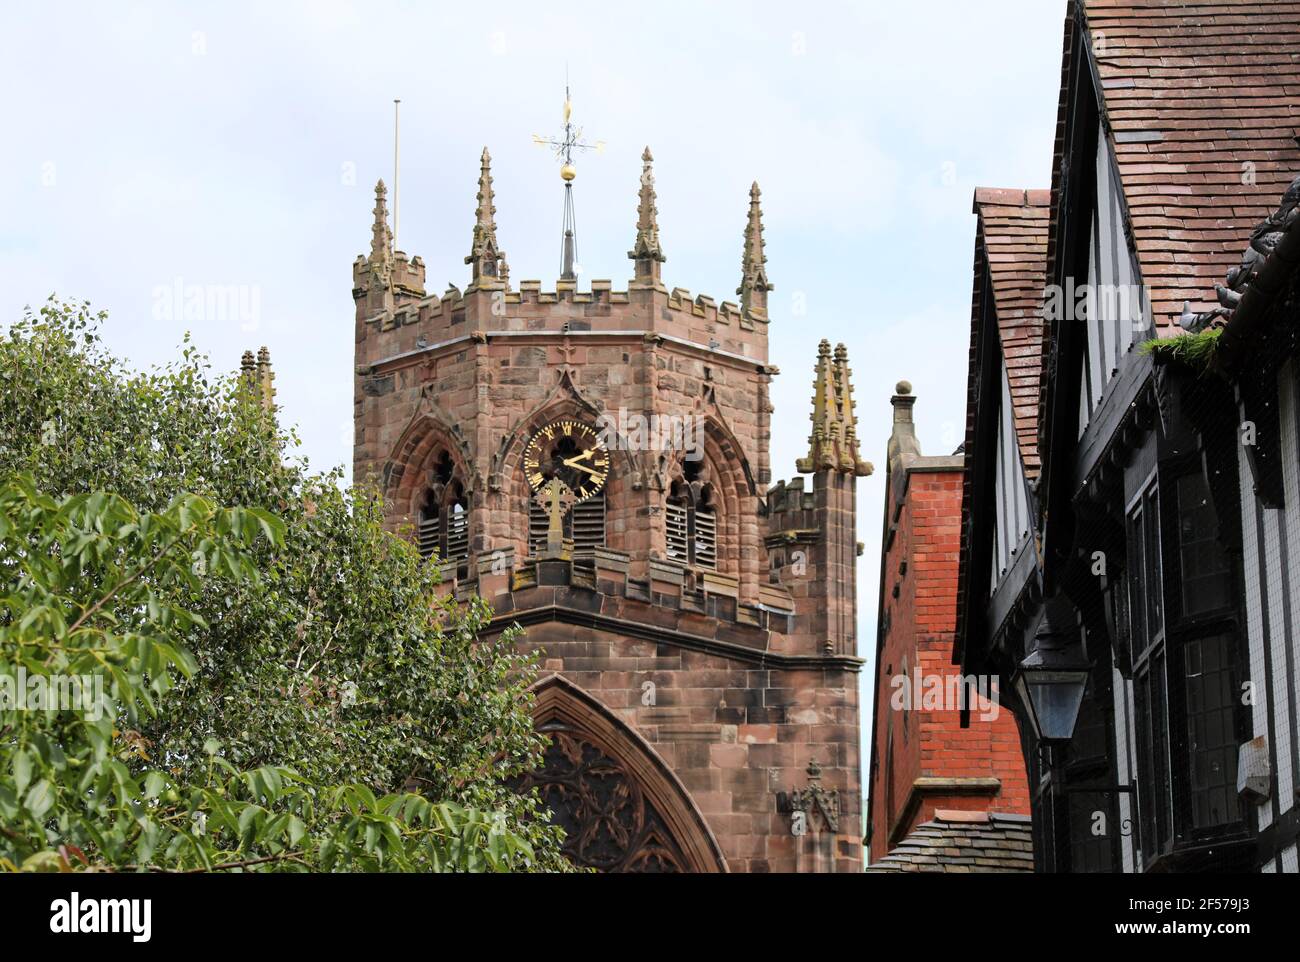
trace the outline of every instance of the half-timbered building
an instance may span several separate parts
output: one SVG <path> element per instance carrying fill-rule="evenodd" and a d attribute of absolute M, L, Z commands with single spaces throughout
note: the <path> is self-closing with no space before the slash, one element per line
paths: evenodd
<path fill-rule="evenodd" d="M 1290 562 L 1300 548 L 1300 441 L 1291 330 L 1295 323 L 1292 178 L 1300 165 L 1295 133 L 1300 124 L 1300 4 L 1073 0 L 1066 17 L 1060 102 L 1050 198 L 979 193 L 957 659 L 965 671 L 995 670 L 1020 718 L 1033 802 L 1037 867 L 1047 871 L 1296 870 L 1296 643 L 1290 620 L 1300 609 Z M 1042 352 L 1021 374 L 1014 294 L 1038 290 Z"/>

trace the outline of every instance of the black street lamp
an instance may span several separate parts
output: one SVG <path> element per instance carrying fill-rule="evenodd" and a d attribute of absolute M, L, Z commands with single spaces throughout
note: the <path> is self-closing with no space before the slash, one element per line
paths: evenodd
<path fill-rule="evenodd" d="M 1091 667 L 1087 661 L 1081 643 L 1076 639 L 1068 641 L 1053 630 L 1046 615 L 1035 636 L 1033 649 L 1020 663 L 1012 682 L 1026 707 L 1026 713 L 1038 742 L 1045 746 L 1064 745 L 1072 739 Z"/>

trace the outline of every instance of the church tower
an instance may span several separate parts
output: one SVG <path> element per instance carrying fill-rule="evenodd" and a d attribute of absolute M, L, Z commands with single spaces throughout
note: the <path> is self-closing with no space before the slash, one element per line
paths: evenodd
<path fill-rule="evenodd" d="M 356 329 L 354 481 L 383 492 L 388 525 L 440 560 L 445 591 L 491 602 L 496 633 L 518 622 L 525 630 L 523 645 L 543 652 L 534 721 L 552 740 L 543 768 L 529 777 L 568 831 L 568 855 L 579 864 L 612 871 L 857 871 L 862 867 L 856 607 L 854 482 L 871 468 L 859 459 L 847 356 L 823 343 L 817 362 L 811 449 L 798 468 L 814 479 L 770 486 L 771 380 L 779 372 L 768 360 L 769 293 L 759 189 L 753 186 L 745 219 L 738 304 L 665 286 L 652 153 L 643 152 L 634 219 L 629 215 L 631 277 L 622 291 L 608 280 L 512 281 L 497 234 L 490 154 L 482 151 L 468 242 L 466 287 L 426 293 L 424 262 L 393 248 L 384 183 L 377 184 L 370 251 L 353 264 Z"/>

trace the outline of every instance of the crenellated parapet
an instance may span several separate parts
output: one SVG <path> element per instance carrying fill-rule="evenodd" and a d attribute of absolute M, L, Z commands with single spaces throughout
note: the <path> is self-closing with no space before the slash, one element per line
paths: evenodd
<path fill-rule="evenodd" d="M 713 336 L 716 327 L 746 334 L 733 334 L 728 348 L 762 361 L 766 352 L 767 292 L 772 288 L 767 279 L 757 184 L 752 188 L 745 231 L 739 303 L 664 286 L 660 271 L 666 259 L 657 216 L 652 157 L 648 147 L 643 155 L 634 244 L 628 255 L 634 263 L 634 274 L 625 290 L 615 290 L 611 280 L 591 280 L 588 290 L 580 290 L 577 277 L 562 277 L 547 291 L 538 280 L 525 280 L 512 289 L 506 258 L 497 238 L 496 200 L 487 148 L 481 154 L 472 240 L 465 262 L 470 268 L 469 283 L 463 290 L 453 284 L 441 295 L 426 292 L 426 265 L 422 259 L 394 249 L 388 221 L 387 189 L 381 179 L 376 186 L 370 253 L 356 257 L 353 266 L 353 291 L 361 338 L 418 324 L 421 338 L 437 340 L 451 326 L 468 320 L 473 330 L 536 329 L 539 322 L 561 331 L 575 318 L 559 308 L 571 307 L 592 316 L 611 318 L 606 325 L 679 336 L 718 347 L 726 338 Z M 369 352 L 377 356 L 392 352 L 389 344 Z"/>
<path fill-rule="evenodd" d="M 796 477 L 789 481 L 782 480 L 773 485 L 766 494 L 768 531 L 765 540 L 769 550 L 785 545 L 800 543 L 809 544 L 817 540 L 820 533 L 817 523 L 815 493 L 805 487 L 805 477 Z"/>
<path fill-rule="evenodd" d="M 753 319 L 747 316 L 738 304 L 728 301 L 717 303 L 714 298 L 703 294 L 692 297 L 691 291 L 681 288 L 674 288 L 668 295 L 666 308 L 671 311 L 679 312 L 703 319 L 708 322 L 727 325 L 735 324 L 745 330 L 755 330 Z M 764 330 L 761 326 L 757 330 Z"/>

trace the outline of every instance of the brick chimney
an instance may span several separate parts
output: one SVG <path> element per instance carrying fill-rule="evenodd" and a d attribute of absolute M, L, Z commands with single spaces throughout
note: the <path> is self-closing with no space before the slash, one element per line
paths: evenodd
<path fill-rule="evenodd" d="M 934 819 L 936 811 L 1029 815 L 1029 798 L 1016 722 L 1010 710 L 1001 709 L 990 680 L 963 677 L 951 661 L 955 628 L 964 455 L 924 456 L 914 430 L 913 411 L 916 401 L 909 382 L 899 381 L 892 399 L 893 427 L 888 448 L 875 671 L 874 720 L 869 803 L 869 863 L 879 861 L 921 825 Z M 970 700 L 970 727 L 960 728 L 960 699 Z"/>

